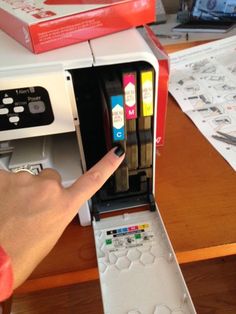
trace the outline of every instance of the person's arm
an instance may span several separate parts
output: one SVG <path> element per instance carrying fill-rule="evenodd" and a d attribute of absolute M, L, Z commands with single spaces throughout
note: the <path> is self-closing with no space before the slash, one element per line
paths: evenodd
<path fill-rule="evenodd" d="M 24 282 L 38 264 L 51 250 L 67 226 L 77 213 L 82 204 L 92 196 L 105 182 L 118 167 L 124 159 L 124 152 L 122 148 L 118 147 L 113 149 L 93 167 L 83 175 L 68 188 L 63 188 L 61 182 L 61 177 L 57 171 L 50 169 L 44 169 L 39 175 L 34 176 L 26 172 L 13 173 L 0 170 L 0 245 L 10 258 L 13 274 L 13 281 L 12 288 L 14 289 Z M 6 283 L 6 294 L 10 294 L 7 291 L 7 280 Z M 4 298 L 4 291 L 1 297 Z M 4 286 L 4 281 L 0 286 Z"/>

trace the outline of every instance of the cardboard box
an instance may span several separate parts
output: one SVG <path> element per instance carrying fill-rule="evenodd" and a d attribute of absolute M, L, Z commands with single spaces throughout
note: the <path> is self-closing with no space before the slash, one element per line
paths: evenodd
<path fill-rule="evenodd" d="M 152 22 L 155 20 L 155 0 L 149 0 L 68 0 L 70 1 L 62 0 L 20 0 L 16 1 L 10 0 L 0 0 L 0 28 L 34 53 L 40 53 L 79 42 L 98 37 L 136 26 Z"/>

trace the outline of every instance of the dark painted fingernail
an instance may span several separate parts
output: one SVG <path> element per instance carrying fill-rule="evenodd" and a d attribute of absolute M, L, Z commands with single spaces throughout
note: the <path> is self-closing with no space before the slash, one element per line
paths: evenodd
<path fill-rule="evenodd" d="M 116 156 L 121 157 L 125 152 L 123 147 L 119 145 L 120 146 L 116 146 L 118 147 L 114 150 L 115 155 L 118 155 Z"/>

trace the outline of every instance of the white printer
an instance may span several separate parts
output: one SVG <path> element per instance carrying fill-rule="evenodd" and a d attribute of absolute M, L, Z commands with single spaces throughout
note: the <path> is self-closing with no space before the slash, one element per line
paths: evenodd
<path fill-rule="evenodd" d="M 34 55 L 5 34 L 0 32 L 0 168 L 11 172 L 22 167 L 37 173 L 47 167 L 55 168 L 61 175 L 64 186 L 68 186 L 102 156 L 106 149 L 106 136 L 103 126 L 104 111 L 99 99 L 99 84 L 97 80 L 98 73 L 116 69 L 138 68 L 147 66 L 152 69 L 155 78 L 153 91 L 154 107 L 149 119 L 152 145 L 144 149 L 144 154 L 151 151 L 151 164 L 147 167 L 130 171 L 129 190 L 119 193 L 111 191 L 112 184 L 108 183 L 95 196 L 92 200 L 85 203 L 79 210 L 80 224 L 85 225 L 93 224 L 105 314 L 191 314 L 196 313 L 154 198 L 155 185 L 156 125 L 158 111 L 159 83 L 159 61 L 163 56 L 148 32 L 141 35 L 135 28 L 38 55 Z M 112 217 L 103 218 L 103 212 L 113 212 L 119 213 Z M 121 215 L 117 210 L 127 210 Z M 145 205 L 146 210 L 138 210 Z M 133 209 L 131 214 L 129 208 Z"/>

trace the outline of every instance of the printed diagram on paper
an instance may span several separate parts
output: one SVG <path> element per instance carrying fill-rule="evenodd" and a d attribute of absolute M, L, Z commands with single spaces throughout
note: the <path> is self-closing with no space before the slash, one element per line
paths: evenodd
<path fill-rule="evenodd" d="M 169 91 L 175 97 L 181 108 L 192 120 L 202 133 L 236 171 L 236 36 L 228 38 L 170 54 L 171 68 Z"/>

